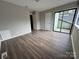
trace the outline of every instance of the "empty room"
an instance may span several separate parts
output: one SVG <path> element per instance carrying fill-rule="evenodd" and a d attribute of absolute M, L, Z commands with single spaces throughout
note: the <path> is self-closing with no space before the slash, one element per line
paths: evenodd
<path fill-rule="evenodd" d="M 0 59 L 79 59 L 79 0 L 0 0 Z"/>

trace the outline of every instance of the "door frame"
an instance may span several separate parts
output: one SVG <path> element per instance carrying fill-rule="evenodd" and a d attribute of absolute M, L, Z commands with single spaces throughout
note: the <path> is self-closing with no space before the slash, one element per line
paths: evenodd
<path fill-rule="evenodd" d="M 64 12 L 64 11 L 68 11 L 68 10 L 75 10 L 75 13 L 74 12 L 73 21 L 72 21 L 71 29 L 70 29 L 70 33 L 62 32 L 61 31 L 56 31 L 54 29 L 55 18 L 54 18 L 54 20 L 53 20 L 53 30 L 54 32 L 65 33 L 65 34 L 71 34 L 72 33 L 72 30 L 75 22 L 76 13 L 77 13 L 77 8 L 71 8 L 71 9 L 61 10 L 61 11 L 54 12 L 54 15 L 55 15 L 55 13 Z M 63 26 L 61 25 L 61 26 Z M 55 17 L 55 16 L 54 17 Z M 62 20 L 63 21 L 63 20 Z"/>
<path fill-rule="evenodd" d="M 34 29 L 33 19 L 33 15 L 30 15 L 30 19 L 31 29 L 32 32 Z"/>

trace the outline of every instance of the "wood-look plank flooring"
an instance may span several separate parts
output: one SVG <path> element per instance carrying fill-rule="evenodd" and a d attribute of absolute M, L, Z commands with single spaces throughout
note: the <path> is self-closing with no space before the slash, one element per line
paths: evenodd
<path fill-rule="evenodd" d="M 5 52 L 6 50 L 8 54 L 8 55 L 7 59 L 74 59 L 73 56 L 72 46 L 71 41 L 69 34 L 57 33 L 58 32 L 48 31 L 35 31 L 32 33 L 28 34 L 18 37 L 12 39 L 2 42 L 2 47 L 1 45 L 2 49 L 1 47 L 1 53 Z"/>

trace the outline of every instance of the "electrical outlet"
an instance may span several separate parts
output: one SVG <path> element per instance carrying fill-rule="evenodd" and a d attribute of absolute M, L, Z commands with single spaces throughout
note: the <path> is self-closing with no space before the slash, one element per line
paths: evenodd
<path fill-rule="evenodd" d="M 2 53 L 1 59 L 6 59 L 7 57 L 7 52 L 3 52 L 5 53 Z"/>

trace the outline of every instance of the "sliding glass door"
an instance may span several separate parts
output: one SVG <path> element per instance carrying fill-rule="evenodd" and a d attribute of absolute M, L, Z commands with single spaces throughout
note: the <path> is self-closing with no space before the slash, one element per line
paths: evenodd
<path fill-rule="evenodd" d="M 72 26 L 73 22 L 73 20 L 75 13 L 76 9 L 71 10 L 63 11 L 55 13 L 55 18 L 54 27 L 54 31 L 62 32 L 66 33 L 70 33 L 71 31 Z"/>

